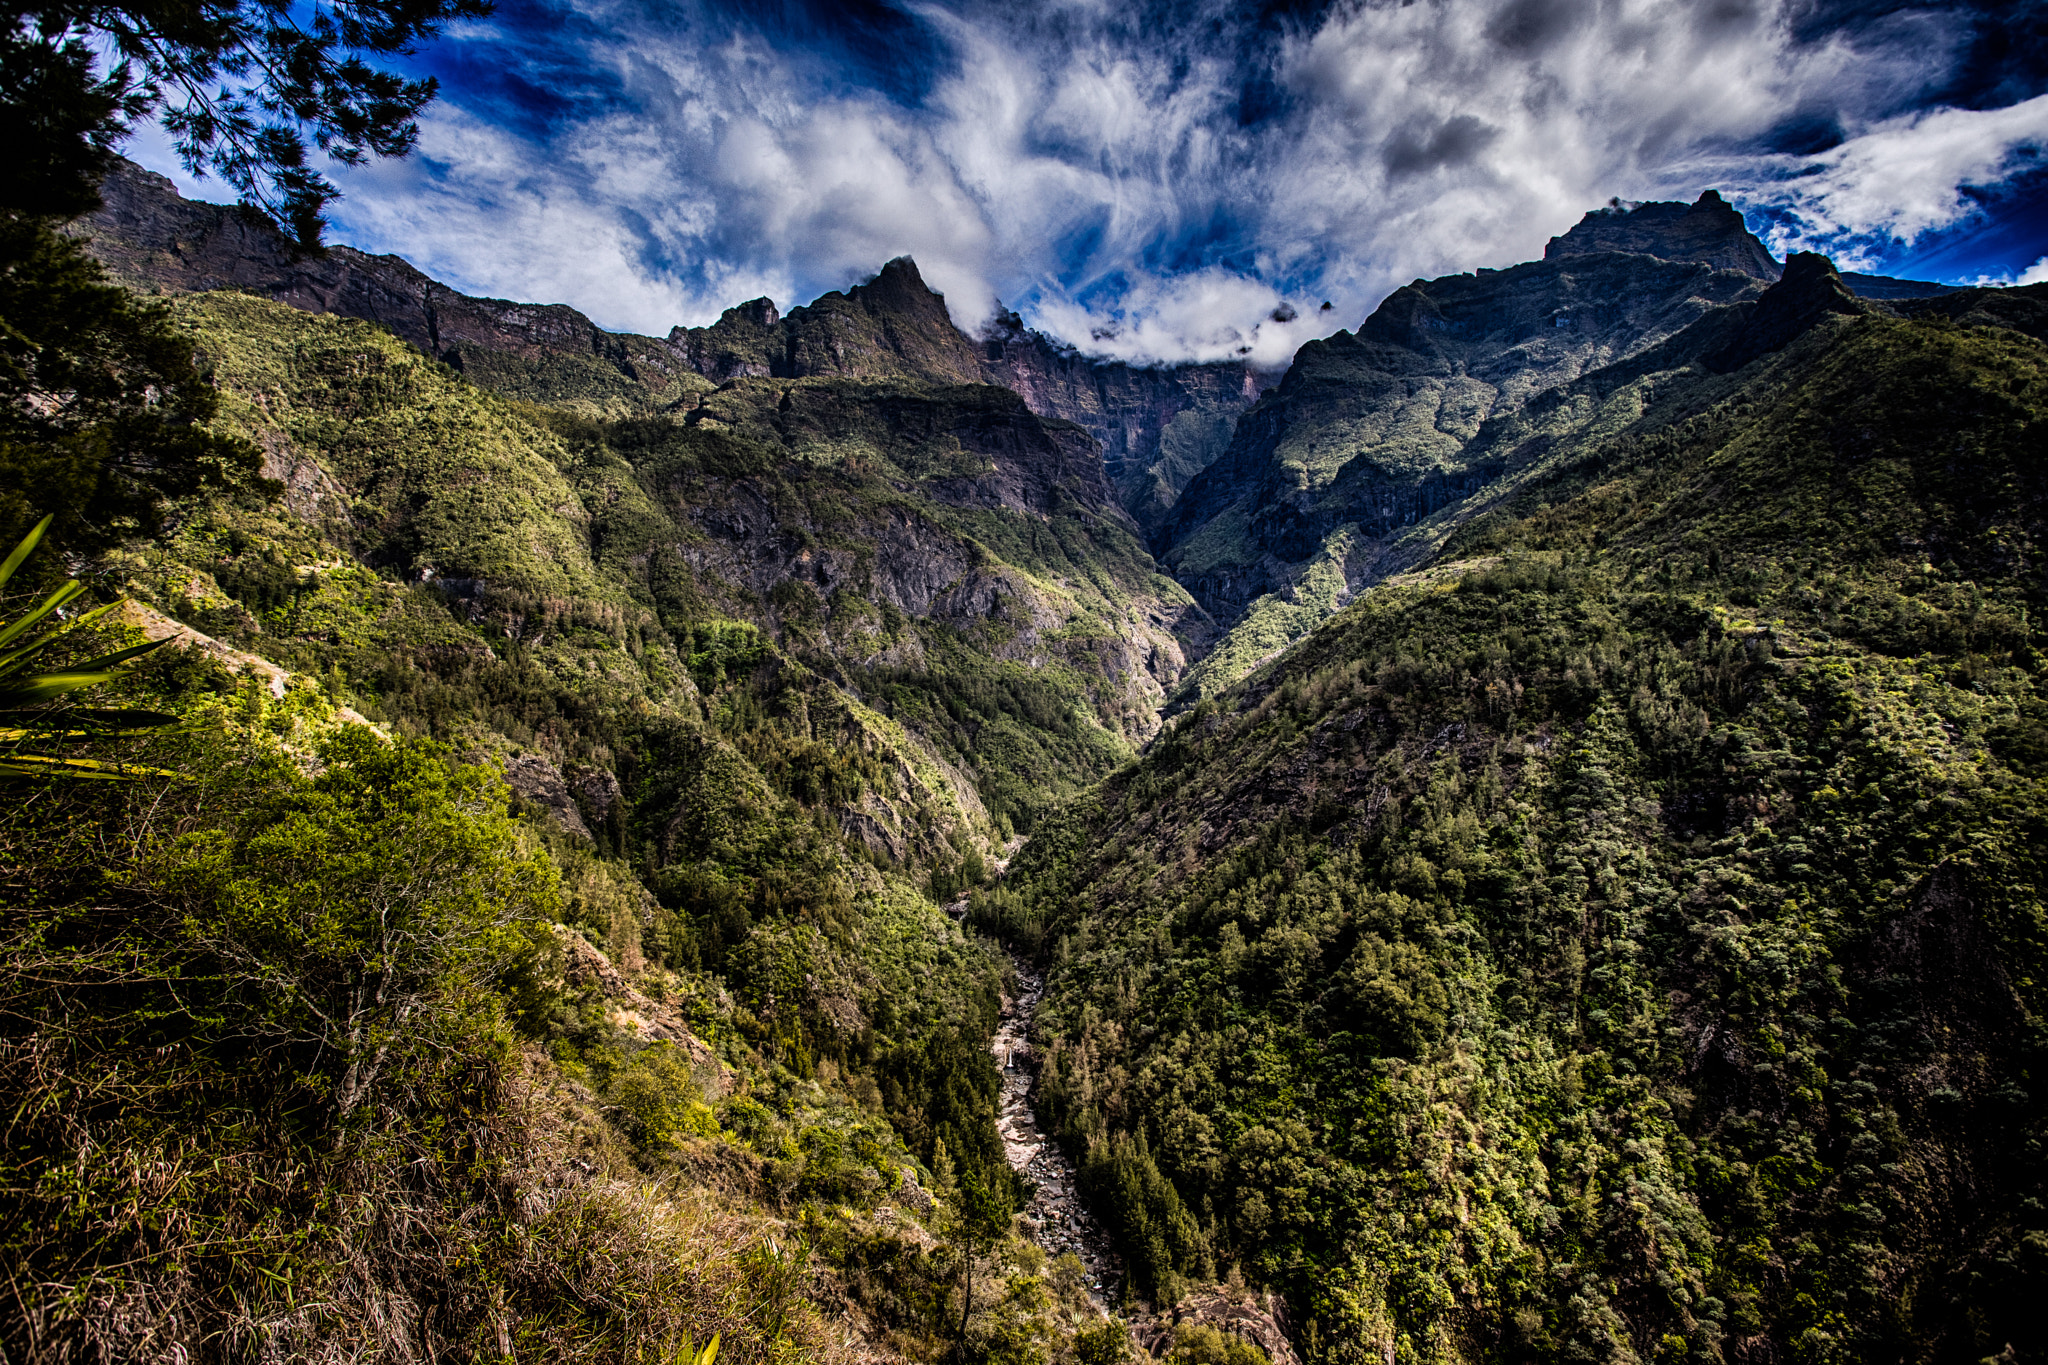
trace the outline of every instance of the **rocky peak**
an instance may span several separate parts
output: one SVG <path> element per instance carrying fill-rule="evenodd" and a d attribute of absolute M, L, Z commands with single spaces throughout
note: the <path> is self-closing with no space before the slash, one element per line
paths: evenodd
<path fill-rule="evenodd" d="M 1767 280 L 1777 280 L 1782 269 L 1761 242 L 1748 230 L 1740 214 L 1711 188 L 1690 205 L 1671 201 L 1612 206 L 1589 213 L 1565 235 L 1549 239 L 1544 260 L 1604 252 L 1624 252 L 1683 262 L 1697 262 Z"/>
<path fill-rule="evenodd" d="M 1793 253 L 1785 263 L 1783 276 L 1757 299 L 1741 331 L 1731 343 L 1706 359 L 1710 368 L 1726 373 L 1787 345 L 1831 314 L 1853 315 L 1870 311 L 1872 306 L 1861 301 L 1845 284 L 1829 257 L 1814 253 Z"/>
<path fill-rule="evenodd" d="M 952 326 L 950 317 L 945 311 L 943 294 L 932 289 L 923 279 L 913 258 L 906 255 L 889 260 L 872 280 L 848 291 L 848 296 L 876 315 L 901 314 L 935 322 L 943 319 L 948 329 Z"/>
<path fill-rule="evenodd" d="M 1194 475 L 1226 446 L 1235 417 L 1279 377 L 1235 363 L 1146 367 L 1092 359 L 1027 328 L 1017 314 L 1001 310 L 979 339 L 961 331 L 908 255 L 888 262 L 872 280 L 784 313 L 765 296 L 728 308 L 710 327 L 675 327 L 664 340 L 606 332 L 574 309 L 468 297 L 444 286 L 395 256 L 370 256 L 341 245 L 314 256 L 300 252 L 259 215 L 183 199 L 170 180 L 116 157 L 103 186 L 105 208 L 71 226 L 119 278 L 179 291 L 242 288 L 303 309 L 361 318 L 385 325 L 421 350 L 467 369 L 464 357 L 481 350 L 546 365 L 553 356 L 593 360 L 657 391 L 683 369 L 721 383 L 735 378 L 829 376 L 905 379 L 946 384 L 992 383 L 1015 391 L 1037 415 L 1075 421 L 1098 441 L 1123 504 L 1148 527 Z"/>
<path fill-rule="evenodd" d="M 427 354 L 460 366 L 465 352 L 487 351 L 535 362 L 555 355 L 595 361 L 656 390 L 682 368 L 680 359 L 654 339 L 606 332 L 574 308 L 467 296 L 432 279 L 398 256 L 374 256 L 340 245 L 318 252 L 303 251 L 260 215 L 239 208 L 185 200 L 169 179 L 115 156 L 101 185 L 103 207 L 67 225 L 116 278 L 129 284 L 185 291 L 240 289 L 310 312 L 359 318 L 383 325 Z"/>

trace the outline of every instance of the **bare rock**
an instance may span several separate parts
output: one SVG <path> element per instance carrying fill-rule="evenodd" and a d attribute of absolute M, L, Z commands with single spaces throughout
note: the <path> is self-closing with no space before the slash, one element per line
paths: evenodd
<path fill-rule="evenodd" d="M 919 1183 L 915 1168 L 906 1166 L 902 1168 L 903 1184 L 897 1194 L 898 1200 L 921 1216 L 929 1215 L 934 1206 L 934 1197 Z"/>
<path fill-rule="evenodd" d="M 523 797 L 543 809 L 565 831 L 589 842 L 592 838 L 561 771 L 551 762 L 537 755 L 520 755 L 507 762 L 505 771 L 508 784 Z"/>
<path fill-rule="evenodd" d="M 668 1002 L 654 1000 L 635 988 L 605 954 L 569 927 L 558 925 L 553 928 L 564 953 L 563 978 L 568 984 L 596 990 L 611 1008 L 614 1021 L 648 1042 L 666 1041 L 684 1050 L 712 1098 L 730 1092 L 731 1074 L 713 1050 L 690 1030 L 678 1011 Z"/>
<path fill-rule="evenodd" d="M 624 805 L 623 791 L 617 778 L 610 770 L 571 764 L 566 773 L 567 782 L 585 815 L 590 822 L 602 823 Z"/>
<path fill-rule="evenodd" d="M 1546 261 L 1574 255 L 1614 252 L 1647 255 L 1673 261 L 1697 262 L 1775 282 L 1783 269 L 1747 227 L 1741 214 L 1710 189 L 1691 205 L 1677 202 L 1652 202 L 1601 209 L 1588 214 L 1564 236 L 1552 238 L 1545 250 Z"/>
<path fill-rule="evenodd" d="M 270 661 L 237 649 L 131 599 L 121 604 L 117 619 L 137 629 L 150 641 L 173 640 L 182 647 L 198 649 L 218 659 L 231 671 L 239 675 L 258 677 L 274 698 L 283 698 L 291 673 Z M 346 711 L 347 718 L 361 719 L 351 711 Z"/>
<path fill-rule="evenodd" d="M 1164 1358 L 1171 1349 L 1175 1328 L 1187 1323 L 1211 1326 L 1260 1348 L 1275 1365 L 1302 1365 L 1288 1335 L 1286 1302 L 1270 1292 L 1259 1294 L 1218 1285 L 1189 1294 L 1169 1309 L 1135 1314 L 1129 1319 L 1132 1338 L 1153 1356 Z"/>

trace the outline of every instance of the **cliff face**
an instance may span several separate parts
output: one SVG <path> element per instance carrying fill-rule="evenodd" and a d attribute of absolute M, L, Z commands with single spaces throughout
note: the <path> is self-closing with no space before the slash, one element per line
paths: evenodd
<path fill-rule="evenodd" d="M 875 612 L 943 626 L 992 659 L 1034 670 L 1055 669 L 1080 688 L 1105 727 L 1134 742 L 1150 737 L 1165 697 L 1214 635 L 1205 613 L 1157 571 L 1103 473 L 1093 440 L 1078 426 L 1033 414 L 1017 396 L 995 386 L 807 378 L 731 381 L 687 413 L 678 435 L 631 457 L 650 493 L 680 533 L 632 543 L 641 523 L 627 518 L 610 537 L 616 553 L 637 563 L 677 561 L 737 615 L 765 611 L 778 634 L 811 638 L 852 667 L 920 670 L 936 666 L 933 639 L 878 628 Z"/>
<path fill-rule="evenodd" d="M 605 332 L 572 308 L 468 298 L 400 261 L 339 247 L 305 256 L 262 221 L 229 208 L 183 201 L 170 181 L 121 162 L 105 184 L 105 208 L 78 226 L 116 277 L 182 294 L 233 289 L 288 306 L 284 311 L 226 294 L 191 312 L 225 377 L 268 348 L 299 356 L 299 368 L 341 365 L 361 347 L 332 316 L 293 330 L 292 315 L 324 314 L 372 321 L 481 386 L 540 403 L 596 465 L 633 476 L 590 495 L 588 522 L 552 528 L 570 561 L 601 561 L 672 620 L 751 620 L 823 667 L 881 672 L 929 690 L 938 678 L 1010 669 L 1063 699 L 1047 713 L 1086 715 L 1064 759 L 1031 759 L 1033 778 L 973 757 L 970 739 L 940 738 L 937 712 L 923 729 L 1021 812 L 1045 801 L 1067 772 L 1091 773 L 1152 733 L 1164 699 L 1215 633 L 1205 613 L 1157 570 L 1088 429 L 1042 411 L 1052 405 L 1101 414 L 1088 363 L 1031 336 L 1005 374 L 1029 377 L 1031 363 L 1052 364 L 1064 386 L 1041 385 L 1039 411 L 1010 389 L 986 381 L 988 350 L 961 333 L 909 259 L 892 262 L 872 281 L 783 315 L 765 298 L 728 311 L 716 325 L 659 339 Z M 514 581 L 565 599 L 600 591 L 529 566 L 505 518 L 540 524 L 574 500 L 530 490 L 504 468 L 447 479 L 414 468 L 374 441 L 365 447 L 265 428 L 265 441 L 295 468 L 363 505 L 369 488 L 408 490 L 396 505 L 345 531 L 354 555 L 410 580 L 435 582 L 481 612 Z M 1125 397 L 1117 411 L 1126 427 L 1170 423 L 1180 407 Z M 380 365 L 408 370 L 388 336 L 375 352 Z M 1147 374 L 1113 367 L 1128 392 Z"/>
<path fill-rule="evenodd" d="M 1486 422 L 1588 372 L 1621 361 L 1685 329 L 1713 309 L 1757 296 L 1764 284 L 1753 275 L 1646 255 L 1606 252 L 1414 283 L 1391 295 L 1355 334 L 1344 332 L 1303 347 L 1283 382 L 1240 420 L 1227 454 L 1194 477 L 1154 538 L 1163 559 L 1206 606 L 1223 619 L 1235 618 L 1259 597 L 1291 585 L 1297 565 L 1313 557 L 1337 529 L 1351 527 L 1347 577 L 1360 587 L 1384 551 L 1418 521 L 1473 492 L 1494 472 L 1473 467 L 1465 453 Z"/>
<path fill-rule="evenodd" d="M 77 224 L 114 275 L 132 283 L 183 292 L 235 287 L 304 309 L 376 322 L 487 387 L 543 403 L 580 402 L 611 414 L 675 403 L 733 379 L 838 377 L 997 385 L 1016 391 L 1038 415 L 1075 423 L 1095 438 L 1120 501 L 1149 536 L 1191 478 L 1227 447 L 1235 418 L 1279 377 L 1235 362 L 1145 368 L 1090 359 L 1024 327 L 1015 314 L 998 314 L 982 339 L 962 333 L 909 257 L 888 262 L 873 280 L 784 313 L 766 297 L 736 305 L 707 328 L 674 328 L 665 339 L 605 331 L 574 308 L 470 297 L 435 281 L 399 257 L 369 255 L 341 245 L 307 256 L 263 220 L 236 209 L 184 200 L 169 180 L 118 158 L 103 185 L 104 208 Z"/>
<path fill-rule="evenodd" d="M 711 327 L 673 330 L 668 340 L 696 372 L 717 383 L 740 377 L 893 377 L 944 383 L 989 383 L 1015 391 L 1039 415 L 1076 423 L 1094 437 L 1123 505 L 1150 535 L 1189 481 L 1226 448 L 1236 416 L 1279 377 L 1235 362 L 1147 368 L 1090 359 L 1024 326 L 1014 313 L 999 313 L 977 340 L 953 325 L 942 296 L 926 286 L 913 260 L 902 257 L 887 264 L 874 280 L 783 314 L 765 297 L 728 310 Z"/>
<path fill-rule="evenodd" d="M 428 354 L 464 369 L 466 360 L 487 352 L 526 371 L 548 362 L 568 361 L 590 371 L 589 379 L 661 393 L 690 369 L 672 350 L 651 338 L 604 331 L 572 307 L 470 297 L 437 282 L 397 256 L 374 256 L 340 245 L 315 256 L 302 252 L 264 220 L 235 208 L 184 200 L 170 180 L 117 157 L 102 185 L 103 207 L 76 224 L 96 255 L 118 279 L 180 292 L 233 288 L 253 292 L 310 312 L 353 317 L 381 324 Z"/>
<path fill-rule="evenodd" d="M 1421 562 L 1461 520 L 1481 513 L 1560 451 L 1631 421 L 1711 375 L 1729 375 L 1786 346 L 1827 319 L 1878 311 L 1991 323 L 2040 334 L 2040 307 L 2022 291 L 1958 291 L 1919 282 L 1840 274 L 1822 257 L 1801 254 L 1780 268 L 1732 209 L 1710 192 L 1694 205 L 1658 204 L 1596 212 L 1551 244 L 1543 261 L 1414 283 L 1397 291 L 1357 330 L 1303 346 L 1286 378 L 1240 418 L 1227 452 L 1196 475 L 1151 536 L 1161 561 L 1227 629 L 1192 684 L 1207 693 L 1269 658 L 1366 589 Z"/>
<path fill-rule="evenodd" d="M 1238 416 L 1281 377 L 1233 361 L 1151 368 L 1090 360 L 1021 325 L 1015 314 L 1003 314 L 991 324 L 984 342 L 983 376 L 1020 394 L 1034 411 L 1080 424 L 1101 444 L 1103 464 L 1125 508 L 1150 537 L 1156 535 L 1188 482 L 1227 450 Z"/>
<path fill-rule="evenodd" d="M 1741 215 L 1710 189 L 1694 203 L 1652 202 L 1625 207 L 1618 205 L 1589 213 L 1564 236 L 1552 238 L 1546 247 L 1545 260 L 1609 252 L 1650 255 L 1673 261 L 1697 262 L 1768 281 L 1777 279 L 1782 269 L 1756 237 L 1748 231 Z"/>

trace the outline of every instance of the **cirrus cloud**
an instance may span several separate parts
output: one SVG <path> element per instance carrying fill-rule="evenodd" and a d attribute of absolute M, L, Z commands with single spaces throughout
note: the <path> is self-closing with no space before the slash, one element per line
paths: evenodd
<path fill-rule="evenodd" d="M 1389 290 L 1413 278 L 1528 259 L 1594 204 L 1724 189 L 1771 228 L 1773 245 L 1833 248 L 1860 265 L 1974 210 L 1964 191 L 2028 166 L 2048 108 L 2031 67 L 1978 81 L 2004 103 L 1969 109 L 1957 72 L 1977 70 L 1987 11 L 1945 5 L 1829 14 L 1829 0 L 1345 0 L 1301 12 L 1206 0 L 1113 5 L 1101 0 L 786 1 L 778 7 L 685 0 L 656 8 L 620 0 L 509 0 L 422 58 L 445 82 L 413 161 L 343 172 L 336 236 L 372 250 L 394 251 L 473 292 L 574 303 L 608 326 L 660 333 L 764 292 L 786 305 L 853 282 L 907 252 L 970 329 L 1003 301 L 1040 327 L 1086 350 L 1143 362 L 1244 356 L 1279 364 L 1306 337 L 1357 323 Z"/>

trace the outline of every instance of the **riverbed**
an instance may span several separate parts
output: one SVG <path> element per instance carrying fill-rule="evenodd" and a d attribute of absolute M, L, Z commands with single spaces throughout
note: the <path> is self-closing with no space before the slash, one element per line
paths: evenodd
<path fill-rule="evenodd" d="M 1004 1000 L 1003 1011 L 991 1048 L 1004 1083 L 998 1126 L 1009 1164 L 1036 1186 L 1022 1219 L 1031 1237 L 1052 1257 L 1071 1251 L 1085 1267 L 1092 1298 L 1104 1309 L 1116 1300 L 1122 1270 L 1105 1228 L 1091 1216 L 1077 1193 L 1077 1171 L 1064 1152 L 1041 1132 L 1032 1102 L 1039 1068 L 1030 1043 L 1031 1028 L 1044 986 L 1042 975 L 1022 959 L 1012 956 L 1016 980 L 1015 995 Z"/>

